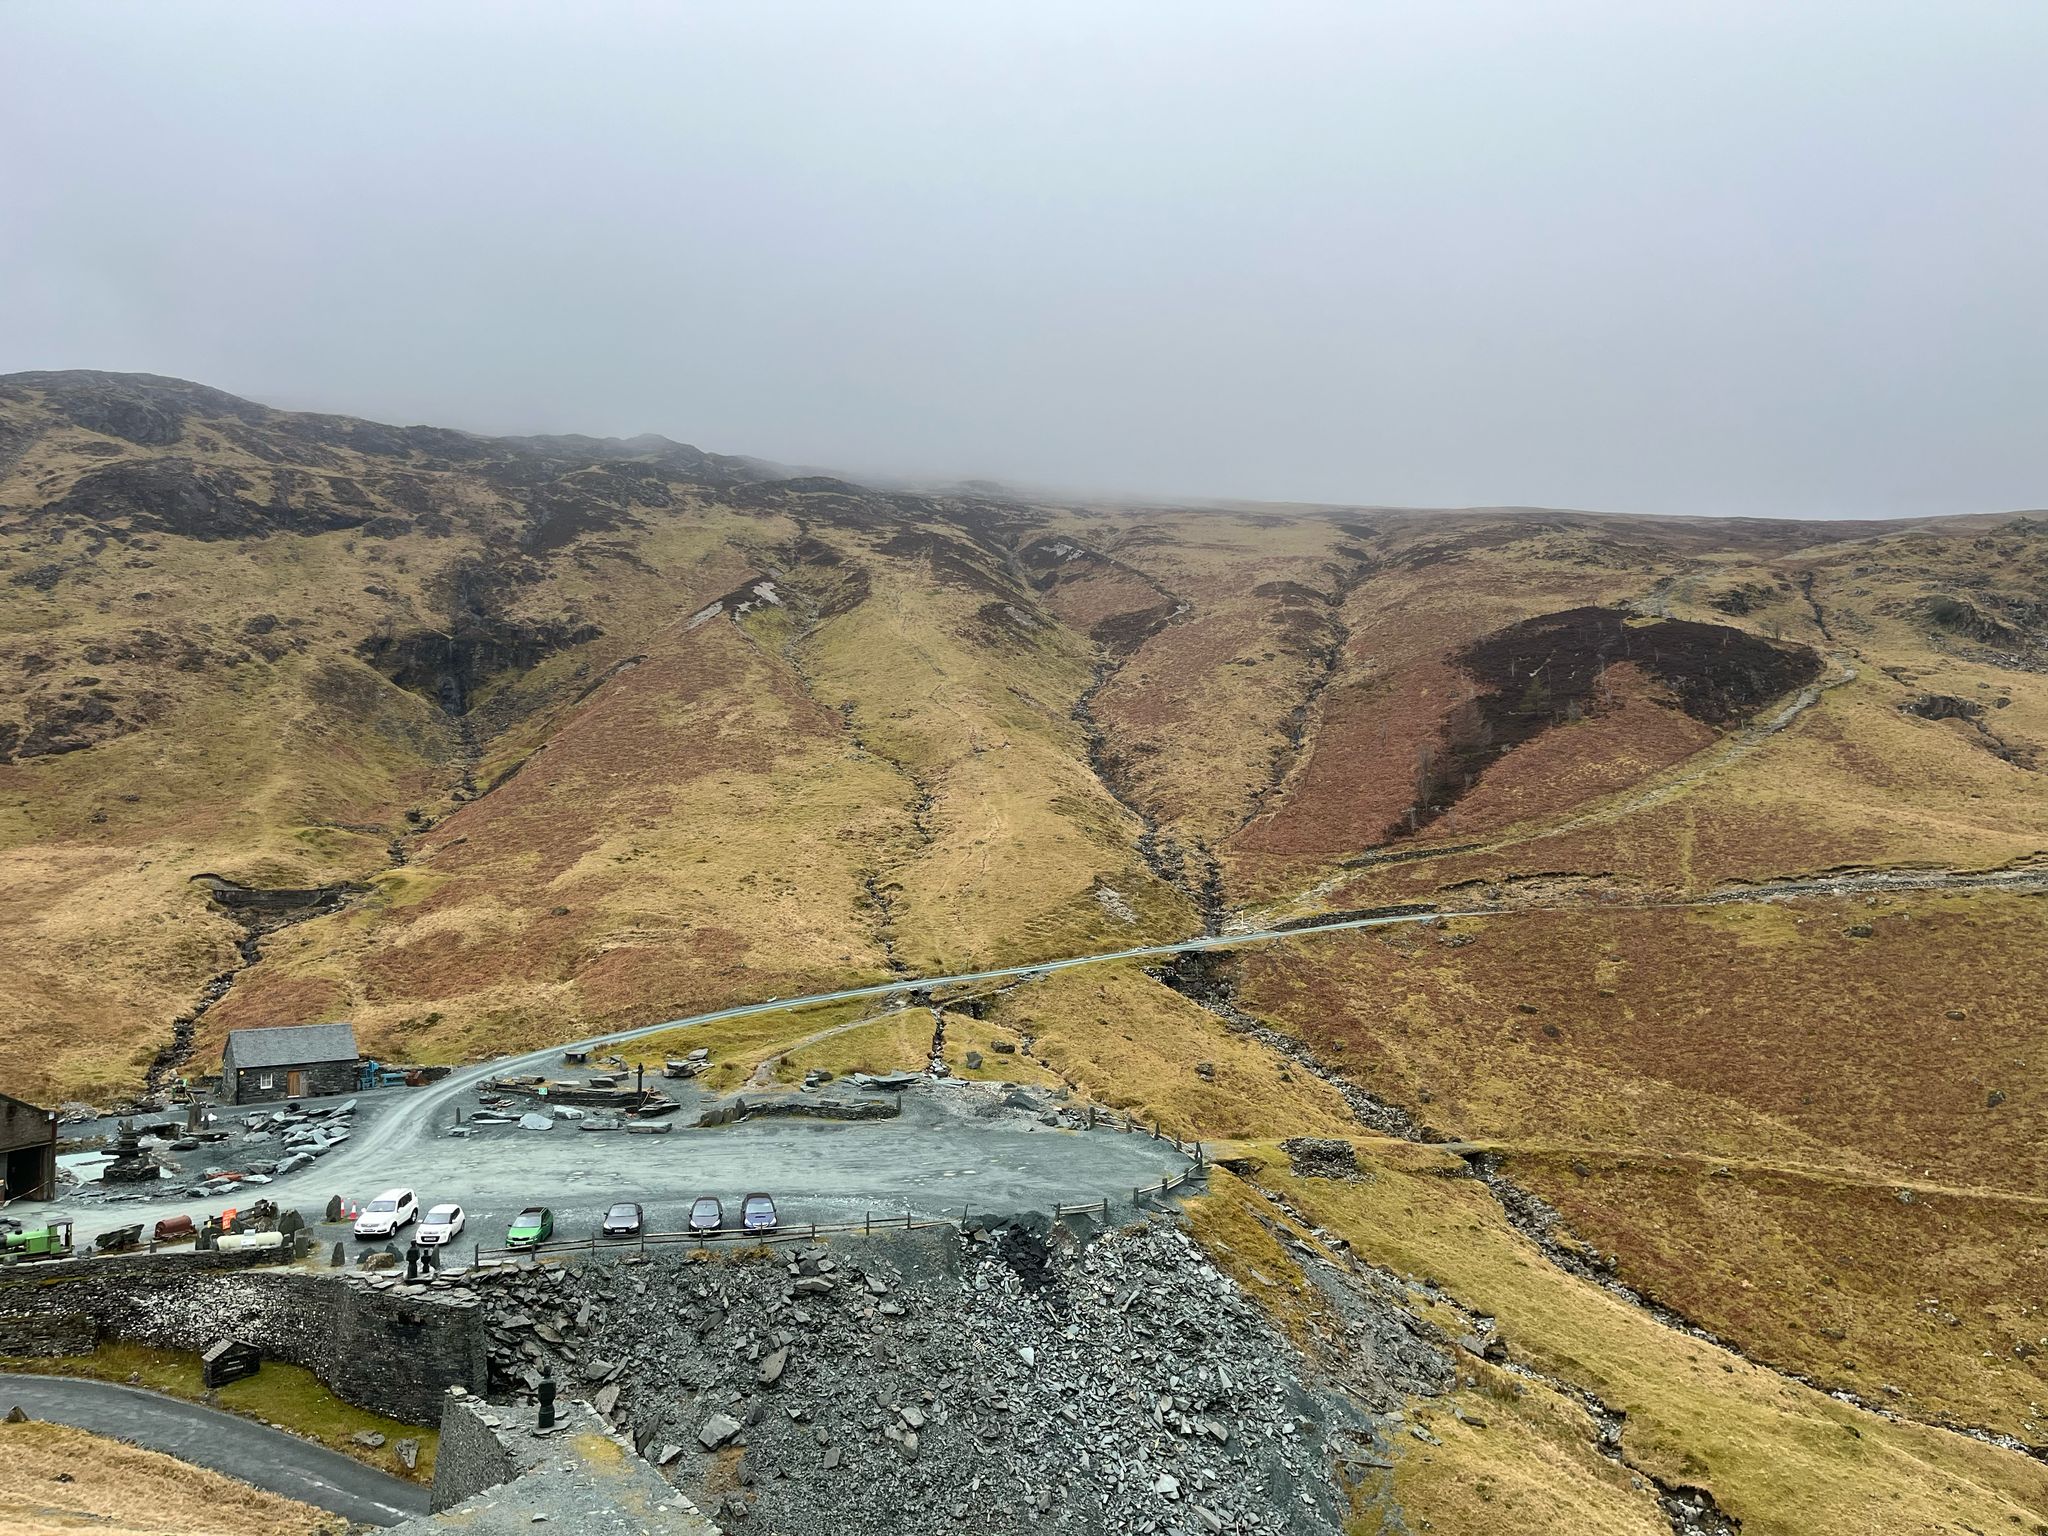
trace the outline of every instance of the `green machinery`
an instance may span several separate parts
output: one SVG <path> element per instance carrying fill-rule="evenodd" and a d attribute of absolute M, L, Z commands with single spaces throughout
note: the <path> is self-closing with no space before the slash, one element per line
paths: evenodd
<path fill-rule="evenodd" d="M 66 1257 L 72 1253 L 72 1227 L 70 1221 L 54 1221 L 40 1227 L 21 1228 L 0 1234 L 0 1259 L 10 1262 L 32 1259 Z"/>

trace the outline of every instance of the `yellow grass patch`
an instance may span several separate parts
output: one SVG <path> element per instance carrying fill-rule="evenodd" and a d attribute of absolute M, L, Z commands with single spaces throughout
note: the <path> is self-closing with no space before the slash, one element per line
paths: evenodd
<path fill-rule="evenodd" d="M 344 1519 L 164 1455 L 61 1425 L 31 1422 L 0 1425 L 0 1526 L 16 1536 L 66 1536 L 84 1529 L 119 1536 L 335 1536 L 349 1527 Z"/>
<path fill-rule="evenodd" d="M 1152 980 L 1136 963 L 1121 962 L 1055 972 L 997 998 L 989 1019 L 1020 1036 L 1031 1035 L 1033 1056 L 1086 1096 L 1188 1139 L 1323 1133 L 1355 1125 L 1334 1089 L 1243 1035 L 1232 1033 L 1220 1018 Z M 1206 1062 L 1213 1070 L 1208 1077 L 1197 1071 Z"/>

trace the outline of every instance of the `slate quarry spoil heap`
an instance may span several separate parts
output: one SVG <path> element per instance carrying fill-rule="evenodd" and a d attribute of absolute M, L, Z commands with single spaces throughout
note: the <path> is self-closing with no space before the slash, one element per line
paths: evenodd
<path fill-rule="evenodd" d="M 1354 1314 L 1377 1380 L 1345 1382 L 1350 1399 L 1390 1410 L 1384 1419 L 1329 1393 L 1263 1314 L 1170 1219 L 1157 1219 L 1086 1240 L 1022 1225 L 961 1235 L 919 1233 L 692 1262 L 682 1256 L 505 1274 L 489 1288 L 493 1395 L 529 1399 L 545 1363 L 570 1393 L 584 1393 L 714 1519 L 803 1536 L 925 1531 L 1337 1532 L 1348 1509 L 1334 1472 L 1349 1462 L 1382 1462 L 1402 1396 L 1442 1391 L 1453 1375 L 1446 1343 L 1416 1332 L 1393 1298 L 1372 1295 L 1372 1276 L 1355 1281 Z"/>

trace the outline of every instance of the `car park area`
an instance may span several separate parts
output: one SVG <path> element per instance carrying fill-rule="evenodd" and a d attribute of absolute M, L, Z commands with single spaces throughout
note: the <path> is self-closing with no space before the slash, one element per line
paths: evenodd
<path fill-rule="evenodd" d="M 463 1223 L 440 1242 L 459 1263 L 462 1253 L 504 1245 L 512 1221 L 530 1206 L 550 1208 L 553 1241 L 594 1239 L 615 1206 L 637 1203 L 646 1232 L 684 1232 L 699 1196 L 719 1202 L 718 1229 L 741 1229 L 749 1196 L 763 1196 L 751 1219 L 781 1226 L 1031 1211 L 1118 1197 L 1184 1168 L 1189 1160 L 1169 1138 L 1086 1126 L 1074 1109 L 1000 1085 L 910 1076 L 881 1087 L 843 1089 L 847 1100 L 885 1105 L 888 1116 L 845 1121 L 766 1113 L 700 1126 L 726 1106 L 686 1081 L 664 1080 L 663 1089 L 680 1103 L 661 1134 L 590 1133 L 587 1110 L 559 1105 L 507 1123 L 477 1125 L 478 1089 L 506 1067 L 496 1063 L 424 1088 L 374 1090 L 353 1097 L 348 1135 L 308 1164 L 263 1176 L 262 1196 L 313 1215 L 337 1195 L 363 1209 L 392 1191 L 410 1194 L 419 1220 L 350 1248 L 405 1247 L 439 1206 L 459 1205 Z M 274 1157 L 273 1137 L 245 1129 L 240 1112 L 223 1106 L 212 1125 L 230 1134 L 184 1157 L 184 1175 L 117 1192 L 95 1185 L 59 1205 L 75 1221 L 82 1249 L 99 1233 L 138 1224 L 146 1238 L 158 1221 L 196 1220 L 254 1195 L 219 1175 L 205 1179 L 205 1196 L 185 1192 L 206 1168 L 233 1169 L 239 1156 Z M 315 1226 L 321 1242 L 350 1237 L 351 1223 Z"/>

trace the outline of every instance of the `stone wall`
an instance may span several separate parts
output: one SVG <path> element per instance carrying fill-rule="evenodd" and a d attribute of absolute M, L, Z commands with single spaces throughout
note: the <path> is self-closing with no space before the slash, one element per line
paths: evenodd
<path fill-rule="evenodd" d="M 56 1357 L 90 1352 L 97 1344 L 98 1329 L 93 1319 L 84 1312 L 54 1311 L 18 1316 L 0 1316 L 0 1356 L 21 1357 Z"/>
<path fill-rule="evenodd" d="M 513 1478 L 521 1467 L 508 1444 L 503 1433 L 506 1418 L 522 1410 L 494 1410 L 480 1398 L 458 1387 L 451 1387 L 444 1396 L 430 1509 L 437 1513 Z"/>
<path fill-rule="evenodd" d="M 476 1294 L 446 1281 L 431 1289 L 407 1287 L 391 1280 L 307 1269 L 257 1268 L 274 1254 L 258 1251 L 123 1256 L 33 1265 L 0 1272 L 0 1337 L 34 1338 L 40 1332 L 79 1341 L 85 1318 L 96 1335 L 195 1352 L 224 1335 L 245 1339 L 269 1358 L 302 1365 L 348 1402 L 409 1422 L 427 1424 L 439 1418 L 443 1392 L 454 1384 L 481 1391 L 486 1379 L 485 1332 Z"/>
<path fill-rule="evenodd" d="M 781 1098 L 750 1101 L 743 1097 L 709 1107 L 702 1112 L 696 1124 L 700 1129 L 734 1123 L 742 1119 L 772 1116 L 808 1117 L 832 1120 L 859 1121 L 895 1118 L 901 1114 L 900 1103 L 893 1098 L 849 1100 Z"/>
<path fill-rule="evenodd" d="M 289 1072 L 295 1068 L 279 1066 L 263 1068 L 237 1068 L 225 1102 L 237 1105 L 250 1105 L 285 1101 L 289 1096 Z M 355 1060 L 302 1064 L 297 1068 L 303 1075 L 302 1097 L 325 1097 L 353 1093 L 358 1086 L 359 1068 Z M 270 1087 L 261 1086 L 265 1076 L 271 1080 Z"/>

